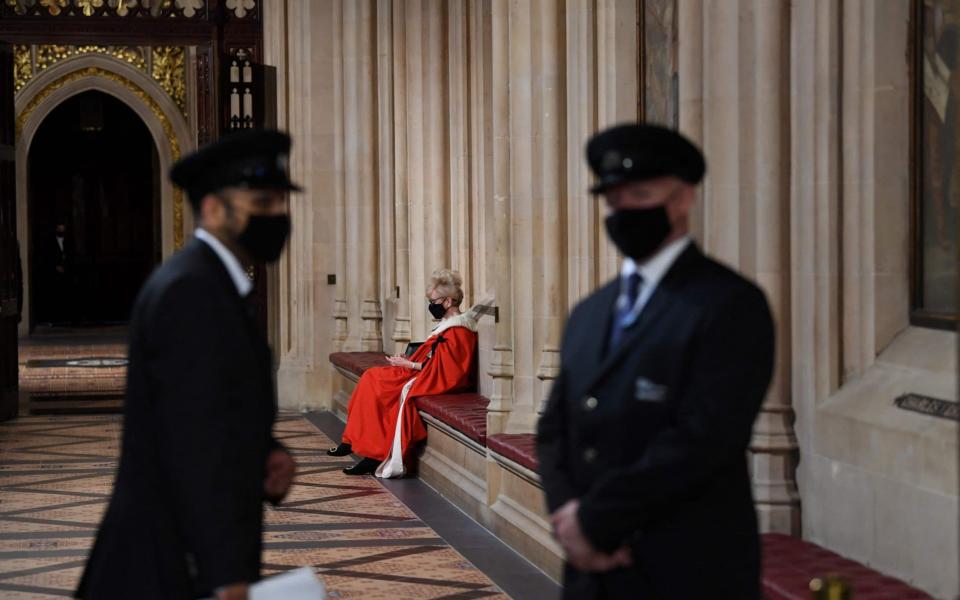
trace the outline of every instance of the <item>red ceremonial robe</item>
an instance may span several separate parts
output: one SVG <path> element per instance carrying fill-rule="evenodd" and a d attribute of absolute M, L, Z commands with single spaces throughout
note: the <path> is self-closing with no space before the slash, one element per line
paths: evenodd
<path fill-rule="evenodd" d="M 376 473 L 378 477 L 395 477 L 404 474 L 403 459 L 411 445 L 426 438 L 426 430 L 412 401 L 415 397 L 441 394 L 473 389 L 475 385 L 474 358 L 477 344 L 476 321 L 467 315 L 458 315 L 442 320 L 432 334 L 409 359 L 413 362 L 423 362 L 422 371 L 393 366 L 374 367 L 367 370 L 361 377 L 349 401 L 347 422 L 342 441 L 351 444 L 353 452 L 382 462 Z"/>

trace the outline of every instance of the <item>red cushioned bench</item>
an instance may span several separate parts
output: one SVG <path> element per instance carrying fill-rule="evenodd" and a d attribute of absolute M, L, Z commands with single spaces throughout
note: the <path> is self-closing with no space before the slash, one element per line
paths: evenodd
<path fill-rule="evenodd" d="M 762 535 L 763 553 L 763 571 L 762 580 L 764 599 L 769 600 L 808 600 L 811 596 L 809 585 L 812 578 L 835 575 L 849 582 L 855 600 L 909 600 L 932 599 L 930 595 L 897 579 L 886 576 L 861 564 L 809 542 L 783 534 L 770 533 Z"/>
<path fill-rule="evenodd" d="M 359 379 L 366 370 L 372 367 L 389 365 L 383 352 L 337 352 L 329 355 L 329 360 L 338 371 L 345 376 L 355 382 Z"/>
<path fill-rule="evenodd" d="M 489 436 L 487 440 L 487 447 L 495 454 L 529 471 L 533 474 L 538 473 L 538 462 L 535 445 L 535 434 L 497 434 Z"/>
<path fill-rule="evenodd" d="M 763 555 L 762 583 L 765 600 L 808 600 L 811 596 L 809 585 L 812 578 L 836 575 L 847 581 L 852 587 L 856 600 L 911 600 L 932 599 L 930 595 L 894 578 L 886 576 L 861 564 L 809 542 L 783 534 L 771 533 L 762 535 Z M 496 460 L 514 467 L 518 465 L 536 474 L 538 470 L 534 434 L 495 434 L 487 438 L 487 445 Z"/>
<path fill-rule="evenodd" d="M 490 400 L 475 392 L 459 393 L 419 397 L 414 399 L 414 404 L 427 422 L 446 431 L 482 452 L 485 452 L 486 438 L 486 410 Z M 371 367 L 388 365 L 383 352 L 340 352 L 330 354 L 329 360 L 340 373 L 354 381 L 358 381 L 364 372 Z"/>

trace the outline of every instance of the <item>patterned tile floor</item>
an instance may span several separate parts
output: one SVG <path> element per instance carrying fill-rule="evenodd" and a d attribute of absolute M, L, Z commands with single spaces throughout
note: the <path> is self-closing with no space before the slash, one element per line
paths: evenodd
<path fill-rule="evenodd" d="M 21 341 L 19 347 L 19 385 L 25 401 L 23 409 L 33 414 L 109 412 L 120 412 L 126 373 L 126 329 L 121 327 L 79 329 L 55 328 L 38 328 L 34 335 Z"/>
<path fill-rule="evenodd" d="M 287 502 L 279 508 L 268 508 L 263 561 L 265 576 L 300 566 L 313 566 L 326 584 L 330 598 L 399 599 L 404 598 L 466 599 L 507 597 L 489 578 L 450 546 L 375 479 L 349 477 L 339 472 L 352 459 L 327 457 L 322 451 L 333 443 L 311 423 L 298 415 L 282 415 L 275 432 L 296 455 L 301 469 Z M 118 454 L 120 417 L 109 415 L 84 416 L 28 416 L 0 425 L 0 597 L 6 599 L 68 597 L 79 577 L 109 493 Z"/>

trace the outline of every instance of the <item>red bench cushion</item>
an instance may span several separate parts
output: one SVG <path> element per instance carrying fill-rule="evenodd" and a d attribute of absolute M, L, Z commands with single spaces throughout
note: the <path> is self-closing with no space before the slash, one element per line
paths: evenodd
<path fill-rule="evenodd" d="M 490 436 L 487 440 L 487 446 L 491 451 L 517 463 L 535 472 L 539 471 L 536 450 L 535 434 L 497 434 Z"/>
<path fill-rule="evenodd" d="M 857 600 L 901 600 L 932 599 L 930 595 L 894 578 L 886 576 L 863 565 L 809 542 L 783 534 L 770 533 L 762 535 L 763 551 L 763 592 L 765 600 L 808 600 L 811 596 L 809 581 L 818 576 L 836 575 L 846 580 L 852 587 L 853 597 Z"/>
<path fill-rule="evenodd" d="M 379 366 L 385 366 L 389 365 L 383 352 L 338 352 L 330 354 L 329 359 L 332 364 L 347 371 L 356 374 L 359 378 L 368 368 Z"/>
<path fill-rule="evenodd" d="M 415 399 L 415 405 L 418 409 L 457 430 L 481 445 L 486 445 L 486 416 L 489 400 L 477 393 L 459 393 L 419 397 Z"/>

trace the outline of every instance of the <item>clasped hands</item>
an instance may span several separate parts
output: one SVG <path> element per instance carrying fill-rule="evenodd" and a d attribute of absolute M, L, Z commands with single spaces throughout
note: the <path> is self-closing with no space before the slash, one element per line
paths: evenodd
<path fill-rule="evenodd" d="M 386 359 L 390 365 L 395 366 L 402 367 L 415 370 L 417 368 L 417 364 L 409 360 L 405 357 L 398 355 L 393 356 L 387 356 Z"/>
<path fill-rule="evenodd" d="M 568 562 L 579 571 L 588 572 L 605 572 L 621 567 L 626 567 L 632 565 L 632 557 L 628 547 L 622 546 L 612 554 L 607 554 L 596 550 L 582 532 L 577 514 L 579 507 L 579 500 L 573 499 L 564 504 L 551 515 L 551 523 L 554 536 L 563 548 Z"/>

